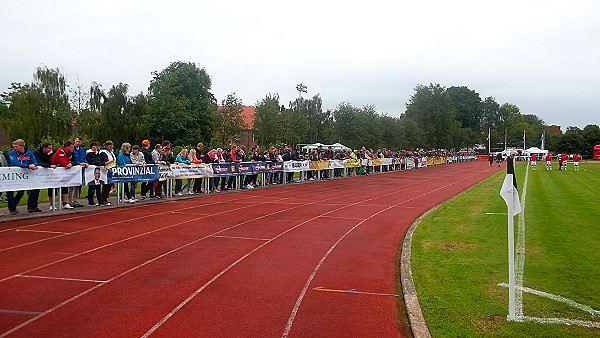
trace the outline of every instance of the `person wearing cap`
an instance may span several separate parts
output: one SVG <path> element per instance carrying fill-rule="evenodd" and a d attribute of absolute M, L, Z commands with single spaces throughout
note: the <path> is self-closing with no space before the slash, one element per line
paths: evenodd
<path fill-rule="evenodd" d="M 153 154 L 155 150 L 151 153 L 149 149 L 150 147 L 150 141 L 145 138 L 142 142 L 142 146 L 140 151 L 143 156 L 144 162 L 147 164 L 156 164 L 159 157 L 157 154 L 156 161 Z M 157 181 L 153 182 L 141 182 L 141 189 L 140 193 L 142 201 L 147 198 L 146 194 L 150 191 L 150 198 L 155 198 L 154 192 L 154 188 Z M 157 147 L 160 147 L 160 144 L 157 144 Z"/>

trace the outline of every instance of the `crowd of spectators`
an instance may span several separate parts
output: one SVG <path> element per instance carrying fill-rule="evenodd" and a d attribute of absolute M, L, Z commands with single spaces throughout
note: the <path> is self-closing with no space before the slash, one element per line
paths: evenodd
<path fill-rule="evenodd" d="M 51 143 L 44 142 L 34 151 L 29 151 L 23 139 L 17 139 L 12 142 L 12 149 L 7 158 L 0 151 L 0 166 L 15 166 L 36 170 L 38 166 L 49 168 L 63 167 L 68 169 L 77 165 L 86 167 L 90 165 L 110 168 L 116 165 L 132 165 L 145 166 L 149 164 L 207 164 L 253 162 L 314 161 L 345 160 L 355 161 L 358 166 L 347 168 L 346 172 L 343 168 L 310 170 L 305 177 L 294 179 L 294 173 L 278 171 L 264 174 L 263 184 L 275 185 L 301 181 L 303 179 L 310 181 L 348 175 L 368 175 L 378 171 L 395 170 L 395 166 L 376 166 L 368 165 L 369 161 L 379 158 L 401 159 L 405 163 L 414 163 L 414 167 L 418 167 L 421 159 L 425 157 L 449 157 L 457 153 L 439 150 L 435 151 L 394 151 L 384 148 L 374 150 L 363 147 L 359 149 L 336 149 L 320 146 L 305 152 L 287 145 L 280 148 L 273 147 L 263 150 L 256 144 L 249 151 L 242 145 L 231 144 L 227 147 L 206 149 L 201 141 L 192 149 L 182 148 L 175 156 L 170 141 L 164 141 L 155 145 L 152 150 L 149 140 L 143 140 L 140 145 L 132 145 L 127 142 L 122 143 L 117 154 L 113 142 L 107 139 L 102 146 L 96 142 L 91 142 L 88 149 L 83 149 L 83 137 L 78 137 L 73 141 L 66 141 L 61 148 L 54 151 Z M 124 183 L 122 199 L 118 202 L 134 203 L 140 200 L 164 198 L 166 181 L 141 182 L 139 200 L 136 196 L 137 183 Z M 214 193 L 232 189 L 253 189 L 257 184 L 258 174 L 248 174 L 238 180 L 234 175 L 209 178 L 207 190 Z M 98 170 L 93 180 L 88 183 L 87 201 L 89 206 L 110 205 L 111 192 L 115 191 L 114 186 L 100 179 Z M 175 179 L 174 195 L 181 196 L 185 193 L 190 195 L 202 193 L 202 177 L 189 179 Z M 71 209 L 84 206 L 79 203 L 81 186 L 59 188 L 61 209 Z M 9 212 L 14 215 L 19 213 L 17 206 L 26 191 L 8 191 L 2 200 L 8 204 Z M 31 213 L 41 212 L 38 206 L 39 189 L 28 190 L 27 210 Z M 52 189 L 48 189 L 49 200 L 53 195 Z M 50 210 L 56 209 L 53 198 Z"/>

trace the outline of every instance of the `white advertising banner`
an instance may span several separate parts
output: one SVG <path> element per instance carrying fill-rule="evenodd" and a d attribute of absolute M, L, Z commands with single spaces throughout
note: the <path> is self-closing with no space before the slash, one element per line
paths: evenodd
<path fill-rule="evenodd" d="M 283 164 L 283 171 L 286 172 L 297 172 L 308 171 L 310 166 L 310 161 L 306 160 L 307 161 L 284 161 Z"/>
<path fill-rule="evenodd" d="M 18 167 L 0 167 L 0 191 L 12 191 L 40 189 L 66 187 L 82 185 L 82 166 L 74 166 L 69 169 L 61 167 L 53 169 L 40 167 L 36 170 L 26 169 Z"/>
<path fill-rule="evenodd" d="M 170 168 L 171 172 L 169 178 L 190 178 L 213 177 L 213 170 L 211 165 L 206 165 L 200 164 L 198 165 L 171 165 Z"/>
<path fill-rule="evenodd" d="M 346 160 L 329 160 L 329 167 L 332 169 L 344 169 L 346 166 Z"/>

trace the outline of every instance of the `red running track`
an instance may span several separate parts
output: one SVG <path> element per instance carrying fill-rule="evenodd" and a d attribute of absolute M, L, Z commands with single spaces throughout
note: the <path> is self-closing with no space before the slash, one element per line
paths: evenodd
<path fill-rule="evenodd" d="M 389 337 L 410 335 L 403 311 L 398 274 L 399 247 L 407 228 L 422 213 L 498 171 L 482 161 L 408 171 L 255 190 L 85 213 L 0 224 L 0 336 L 121 337 L 157 336 L 162 337 Z"/>

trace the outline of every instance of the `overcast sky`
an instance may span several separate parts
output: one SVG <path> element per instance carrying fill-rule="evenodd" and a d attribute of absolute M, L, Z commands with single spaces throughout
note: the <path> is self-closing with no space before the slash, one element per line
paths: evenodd
<path fill-rule="evenodd" d="M 213 80 L 212 91 L 220 102 L 228 93 L 236 92 L 246 105 L 253 105 L 270 93 L 279 93 L 282 104 L 286 105 L 297 97 L 296 85 L 303 82 L 308 88 L 308 96 L 321 95 L 325 109 L 333 109 L 341 102 L 348 102 L 356 106 L 375 105 L 378 112 L 397 116 L 405 111 L 405 106 L 417 85 L 468 86 L 482 97 L 493 96 L 499 104 L 510 103 L 517 105 L 523 114 L 535 114 L 549 124 L 583 127 L 588 124 L 600 124 L 600 1 L 389 1 L 260 1 L 109 1 L 32 1 L 0 0 L 0 92 L 7 90 L 11 82 L 31 82 L 36 67 L 59 68 L 73 87 L 78 81 L 87 89 L 93 80 L 107 88 L 120 82 L 130 84 L 130 96 L 147 90 L 153 71 L 160 71 L 175 61 L 195 62 L 206 70 Z"/>

